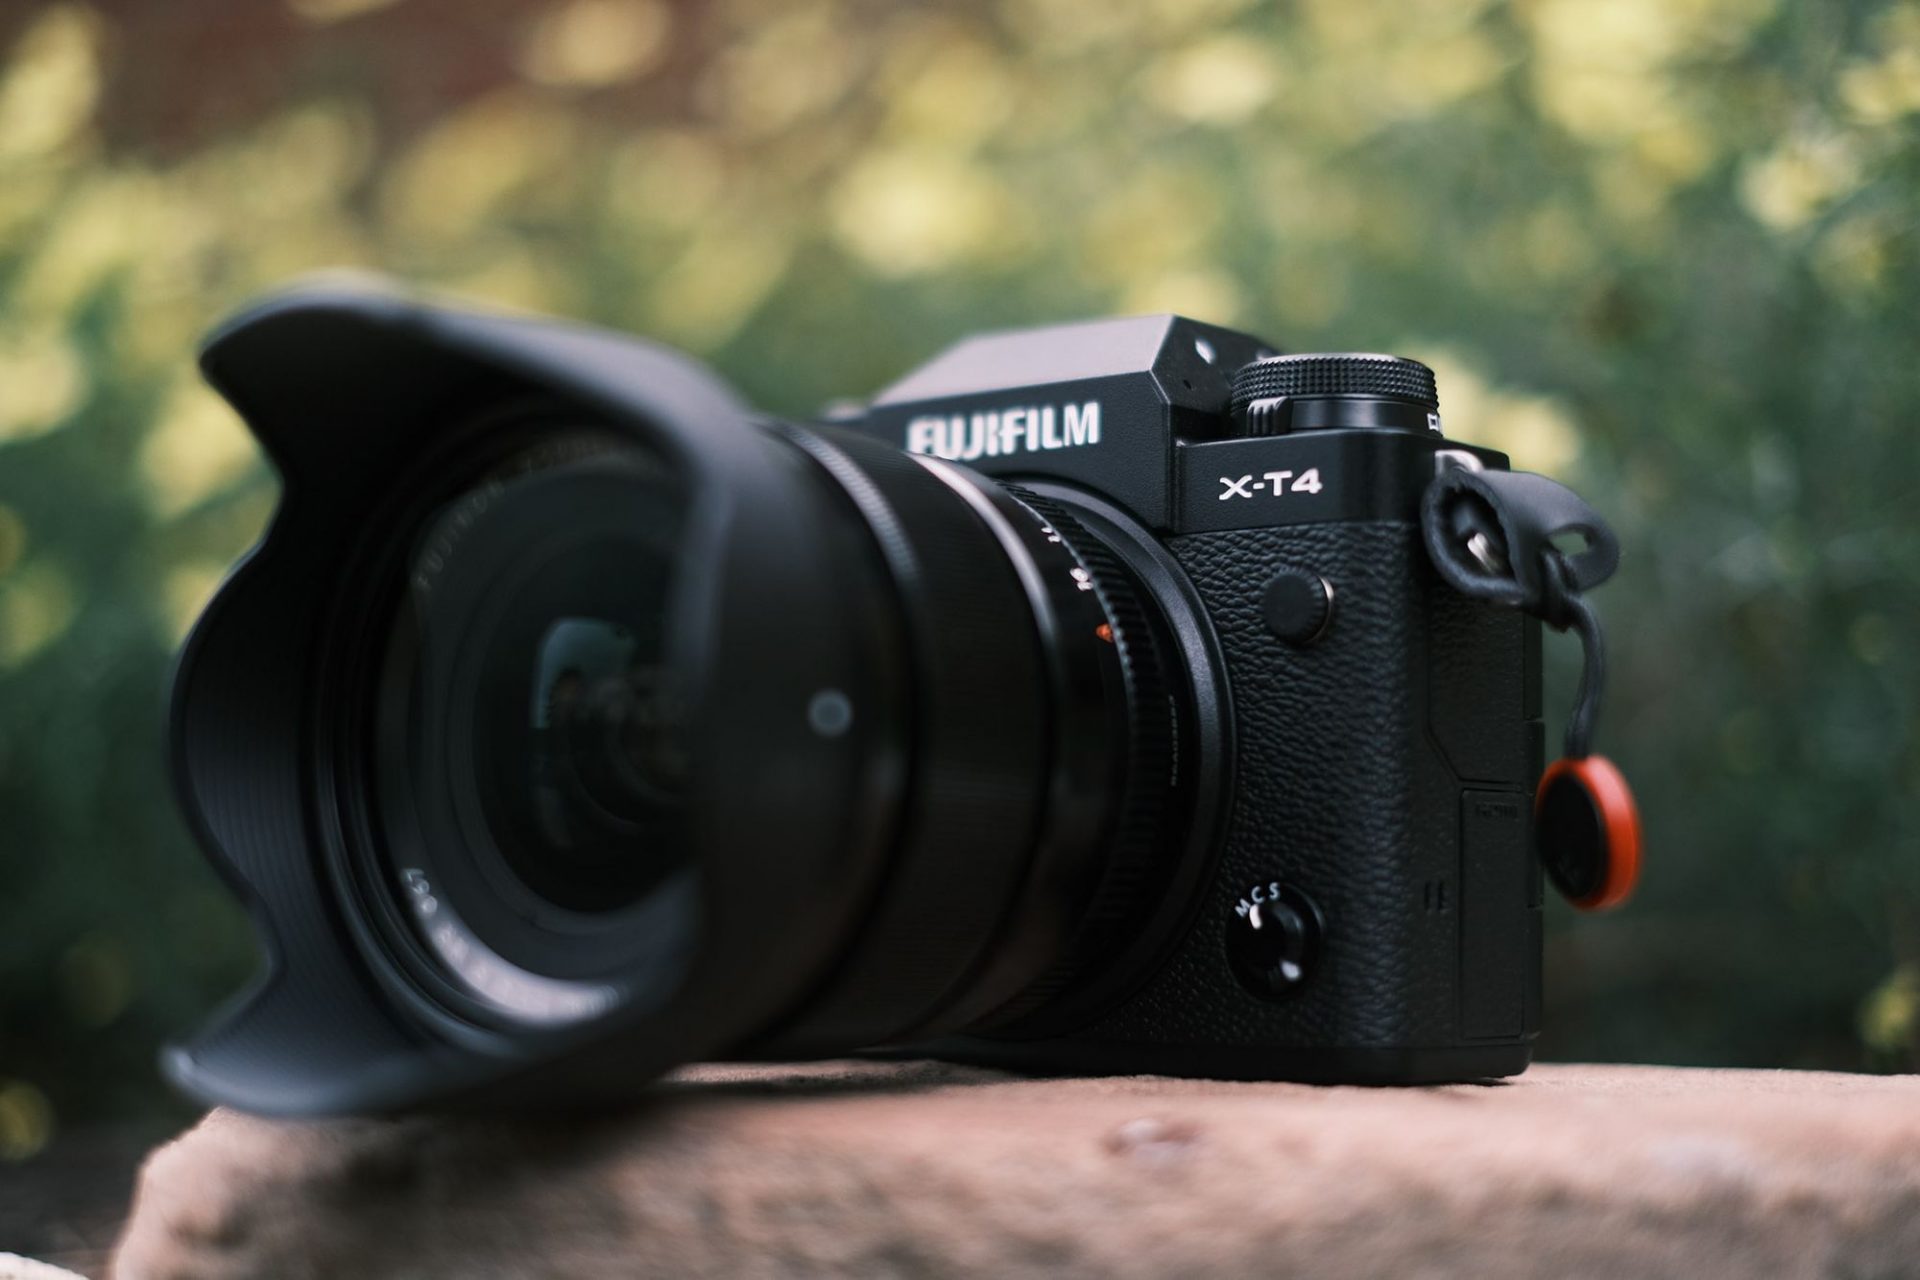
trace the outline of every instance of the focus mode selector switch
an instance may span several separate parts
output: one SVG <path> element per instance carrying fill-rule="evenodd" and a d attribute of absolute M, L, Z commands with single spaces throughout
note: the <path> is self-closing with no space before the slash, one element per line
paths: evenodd
<path fill-rule="evenodd" d="M 1261 599 L 1261 614 L 1266 626 L 1273 635 L 1291 645 L 1304 646 L 1317 641 L 1325 632 L 1332 619 L 1334 604 L 1334 589 L 1327 580 L 1308 570 L 1289 567 L 1275 575 L 1264 588 Z"/>
<path fill-rule="evenodd" d="M 1293 993 L 1312 976 L 1323 944 L 1324 923 L 1317 905 L 1303 892 L 1276 879 L 1250 888 L 1235 905 L 1235 917 L 1228 925 L 1227 949 L 1230 965 L 1239 983 L 1254 995 L 1267 999 L 1281 999 Z"/>

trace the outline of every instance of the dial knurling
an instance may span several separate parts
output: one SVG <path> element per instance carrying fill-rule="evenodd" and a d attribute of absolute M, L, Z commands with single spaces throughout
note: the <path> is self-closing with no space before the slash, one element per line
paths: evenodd
<path fill-rule="evenodd" d="M 1253 361 L 1237 370 L 1232 381 L 1231 409 L 1237 414 L 1254 402 L 1289 397 L 1351 396 L 1399 400 L 1438 411 L 1437 390 L 1432 370 L 1420 362 L 1390 355 L 1363 353 L 1324 353 L 1275 356 Z"/>

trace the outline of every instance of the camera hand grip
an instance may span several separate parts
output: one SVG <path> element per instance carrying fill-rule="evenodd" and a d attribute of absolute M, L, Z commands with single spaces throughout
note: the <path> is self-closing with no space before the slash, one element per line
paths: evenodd
<path fill-rule="evenodd" d="M 1429 486 L 1422 501 L 1422 528 L 1429 555 L 1441 577 L 1465 595 L 1523 609 L 1558 631 L 1575 630 L 1582 640 L 1584 662 L 1576 704 L 1567 726 L 1564 757 L 1549 767 L 1540 781 L 1536 803 L 1535 840 L 1551 878 L 1567 898 L 1583 910 L 1605 909 L 1626 900 L 1638 879 L 1643 845 L 1638 810 L 1624 776 L 1611 762 L 1590 752 L 1606 678 L 1603 628 L 1583 593 L 1606 581 L 1619 565 L 1618 541 L 1603 519 L 1571 489 L 1536 473 L 1447 468 Z M 1586 545 L 1572 554 L 1555 545 L 1554 538 L 1577 532 Z"/>

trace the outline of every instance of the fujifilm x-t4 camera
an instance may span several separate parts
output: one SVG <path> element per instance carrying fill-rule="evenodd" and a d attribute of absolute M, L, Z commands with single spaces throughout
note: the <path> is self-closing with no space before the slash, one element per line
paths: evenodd
<path fill-rule="evenodd" d="M 306 1113 L 617 1095 L 686 1060 L 916 1052 L 1030 1069 L 1391 1083 L 1461 1080 L 1522 1072 L 1539 1022 L 1542 869 L 1582 906 L 1611 906 L 1632 888 L 1639 824 L 1618 771 L 1586 750 L 1600 691 L 1600 632 L 1583 594 L 1612 571 L 1615 545 L 1601 520 L 1566 489 L 1444 435 L 1432 372 L 1391 355 L 1284 355 L 1255 337 L 1169 315 L 980 335 L 950 349 L 860 407 L 802 426 L 757 413 L 688 357 L 608 332 L 446 309 L 360 288 L 315 287 L 266 301 L 213 336 L 203 366 L 258 437 L 286 486 L 271 528 L 206 610 L 179 662 L 172 729 L 179 797 L 203 844 L 255 911 L 272 961 L 257 986 L 167 1065 L 192 1094 L 257 1110 Z M 1540 621 L 1580 633 L 1590 658 L 1566 758 L 1542 775 Z"/>

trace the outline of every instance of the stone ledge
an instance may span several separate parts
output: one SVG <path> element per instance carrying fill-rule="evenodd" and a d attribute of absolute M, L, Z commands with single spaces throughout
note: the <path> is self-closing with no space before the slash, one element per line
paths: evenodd
<path fill-rule="evenodd" d="M 1547 1064 L 1508 1084 L 1388 1090 L 1134 1078 L 1031 1080 L 942 1064 L 835 1062 L 799 1066 L 707 1067 L 683 1073 L 632 1110 L 596 1116 L 275 1123 L 219 1111 L 148 1159 L 114 1267 L 121 1279 L 255 1277 L 974 1275 L 1607 1276 L 1920 1275 L 1920 1078 Z"/>

